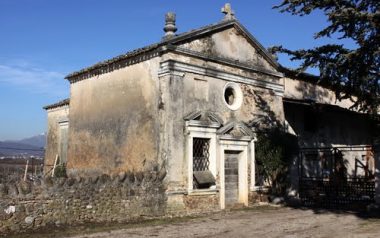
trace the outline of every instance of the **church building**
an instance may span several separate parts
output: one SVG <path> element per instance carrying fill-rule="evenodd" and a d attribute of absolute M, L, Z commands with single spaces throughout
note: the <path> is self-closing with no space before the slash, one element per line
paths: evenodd
<path fill-rule="evenodd" d="M 166 170 L 165 182 L 168 207 L 175 209 L 219 209 L 239 205 L 248 206 L 258 186 L 255 164 L 255 146 L 257 142 L 257 125 L 271 126 L 278 123 L 286 127 L 289 132 L 299 137 L 299 145 L 309 148 L 319 147 L 356 145 L 365 147 L 371 144 L 371 128 L 365 117 L 349 109 L 352 104 L 349 100 L 338 101 L 330 88 L 316 85 L 309 77 L 300 78 L 281 67 L 274 56 L 236 19 L 230 5 L 226 4 L 222 10 L 224 16 L 219 22 L 177 35 L 176 14 L 168 13 L 165 17 L 164 36 L 159 42 L 104 61 L 70 74 L 66 78 L 70 83 L 70 98 L 45 107 L 48 117 L 48 132 L 45 162 L 45 169 L 64 163 L 68 177 L 92 177 L 104 174 L 116 176 L 122 173 L 136 173 L 155 170 Z M 370 149 L 361 151 L 358 160 L 366 159 Z M 299 165 L 295 161 L 293 173 L 298 177 Z M 321 105 L 317 114 L 312 110 L 315 105 Z M 348 132 L 344 127 L 351 128 Z"/>

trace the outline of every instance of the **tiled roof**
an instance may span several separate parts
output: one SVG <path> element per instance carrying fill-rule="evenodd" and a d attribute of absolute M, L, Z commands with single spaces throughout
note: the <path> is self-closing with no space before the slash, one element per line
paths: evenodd
<path fill-rule="evenodd" d="M 278 65 L 271 55 L 237 20 L 230 20 L 226 21 L 223 21 L 186 32 L 167 39 L 163 38 L 160 42 L 149 45 L 145 47 L 136 49 L 108 60 L 102 61 L 91 66 L 78 71 L 71 73 L 64 78 L 69 79 L 74 78 L 83 74 L 92 72 L 92 71 L 101 69 L 110 65 L 126 59 L 134 57 L 144 53 L 151 52 L 158 49 L 163 46 L 170 45 L 175 45 L 184 41 L 189 40 L 201 35 L 207 34 L 214 31 L 226 28 L 233 26 L 240 30 L 243 34 L 257 46 L 259 50 L 264 56 L 273 66 L 277 67 Z"/>
<path fill-rule="evenodd" d="M 63 106 L 68 105 L 69 105 L 70 101 L 70 99 L 66 98 L 68 99 L 65 99 L 53 104 L 45 106 L 45 107 L 42 108 L 46 110 L 47 110 Z"/>

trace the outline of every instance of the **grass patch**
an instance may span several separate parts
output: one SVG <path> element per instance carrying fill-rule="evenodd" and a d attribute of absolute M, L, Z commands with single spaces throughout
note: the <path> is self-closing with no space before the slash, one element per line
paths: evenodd
<path fill-rule="evenodd" d="M 380 219 L 378 218 L 370 218 L 368 219 L 367 219 L 359 224 L 362 227 L 366 227 L 376 225 L 380 226 Z"/>

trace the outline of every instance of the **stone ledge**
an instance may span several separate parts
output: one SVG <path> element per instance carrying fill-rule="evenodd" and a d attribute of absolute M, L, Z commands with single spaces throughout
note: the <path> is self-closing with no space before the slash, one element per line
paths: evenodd
<path fill-rule="evenodd" d="M 220 191 L 217 189 L 207 189 L 203 190 L 196 190 L 192 191 L 187 194 L 189 196 L 196 196 L 211 195 L 215 195 Z"/>

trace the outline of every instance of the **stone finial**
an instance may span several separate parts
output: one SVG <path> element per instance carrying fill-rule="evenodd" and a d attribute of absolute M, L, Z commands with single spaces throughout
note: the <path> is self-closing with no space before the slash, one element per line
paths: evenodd
<path fill-rule="evenodd" d="M 226 3 L 222 9 L 221 8 L 221 12 L 225 14 L 223 21 L 224 20 L 231 20 L 235 19 L 235 14 L 231 7 L 231 4 L 230 3 Z"/>
<path fill-rule="evenodd" d="M 165 16 L 165 25 L 164 29 L 165 33 L 164 39 L 167 39 L 172 37 L 175 36 L 175 32 L 177 31 L 176 22 L 176 14 L 172 12 L 167 12 Z"/>

